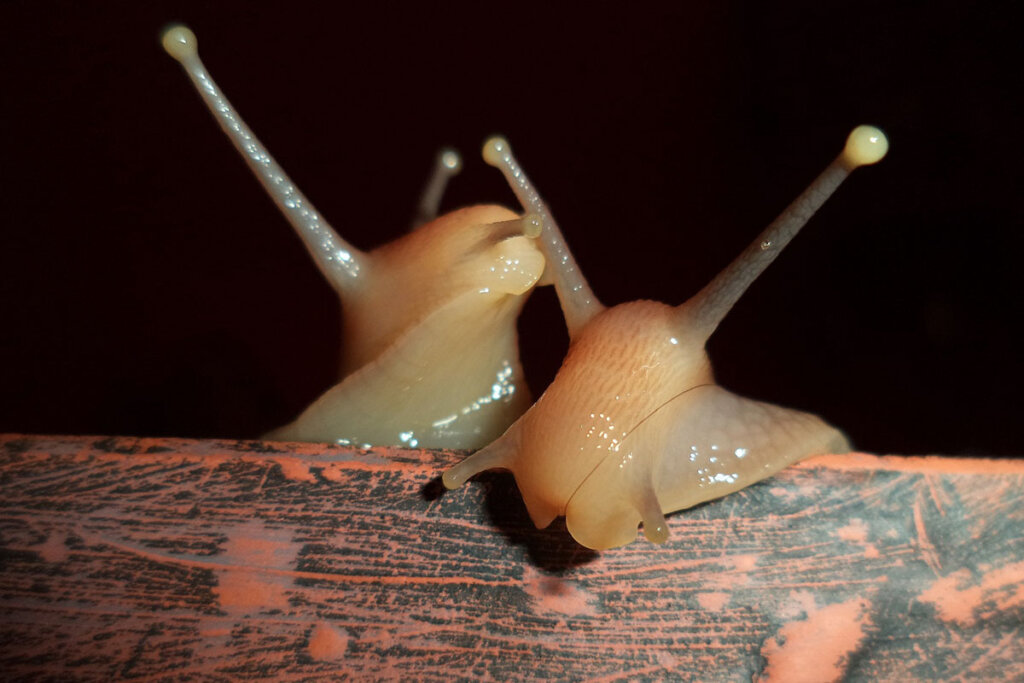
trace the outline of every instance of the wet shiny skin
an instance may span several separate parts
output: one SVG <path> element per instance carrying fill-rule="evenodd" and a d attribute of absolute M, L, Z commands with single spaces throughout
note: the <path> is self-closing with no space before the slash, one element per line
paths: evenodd
<path fill-rule="evenodd" d="M 543 272 L 545 260 L 534 240 L 540 229 L 530 216 L 522 217 L 500 206 L 471 206 L 431 220 L 447 179 L 459 166 L 457 155 L 449 151 L 441 155 L 420 212 L 428 222 L 391 243 L 366 253 L 347 243 L 322 217 L 253 134 L 217 86 L 198 57 L 196 36 L 185 27 L 175 26 L 164 33 L 163 46 L 184 68 L 213 115 L 303 242 L 315 263 L 341 299 L 343 316 L 339 381 L 290 423 L 268 434 L 269 439 L 305 441 L 333 441 L 345 444 L 448 448 L 480 448 L 495 439 L 531 404 L 519 360 L 515 322 L 522 305 Z"/>
<path fill-rule="evenodd" d="M 704 344 L 734 303 L 854 168 L 880 160 L 888 147 L 883 133 L 871 127 L 859 127 L 850 134 L 845 148 L 826 170 L 715 279 L 688 301 L 677 308 L 645 300 L 605 309 L 584 280 L 552 216 L 501 138 L 487 142 L 484 157 L 501 170 L 526 209 L 542 217 L 545 233 L 541 240 L 570 334 L 570 350 L 559 372 L 543 397 L 498 440 L 444 473 L 444 484 L 452 489 L 486 468 L 511 469 L 535 524 L 544 528 L 557 516 L 565 514 L 568 531 L 582 544 L 595 550 L 621 546 L 635 539 L 639 523 L 650 540 L 661 543 L 669 538 L 665 514 L 735 491 L 811 454 L 848 451 L 849 445 L 841 433 L 816 416 L 739 397 L 715 384 Z"/>

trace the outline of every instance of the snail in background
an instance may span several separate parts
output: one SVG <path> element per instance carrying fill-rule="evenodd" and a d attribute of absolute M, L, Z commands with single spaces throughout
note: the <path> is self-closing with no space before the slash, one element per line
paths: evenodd
<path fill-rule="evenodd" d="M 690 300 L 676 307 L 646 300 L 605 308 L 592 293 L 549 210 L 515 160 L 506 141 L 497 137 L 485 143 L 484 159 L 502 170 L 524 208 L 541 217 L 542 247 L 568 327 L 571 345 L 559 372 L 539 400 L 496 441 L 447 471 L 442 480 L 453 489 L 481 471 L 497 468 L 511 470 L 534 524 L 542 529 L 564 514 L 568 530 L 580 544 L 596 550 L 621 546 L 635 539 L 640 522 L 648 539 L 660 544 L 669 537 L 664 515 L 743 488 L 809 455 L 846 452 L 850 447 L 843 434 L 814 415 L 740 397 L 716 385 L 704 345 L 730 308 L 854 168 L 879 161 L 887 153 L 888 141 L 879 129 L 863 125 L 853 130 L 842 153 L 743 253 Z"/>
<path fill-rule="evenodd" d="M 393 242 L 365 253 L 350 245 L 332 229 L 258 141 L 215 84 L 198 57 L 196 37 L 187 27 L 173 26 L 163 34 L 163 48 L 182 64 L 208 107 L 299 237 L 343 303 L 340 381 L 311 404 L 296 420 L 266 435 L 275 440 L 330 441 L 348 444 L 470 449 L 482 447 L 500 435 L 531 404 L 517 352 L 516 316 L 543 272 L 546 261 L 535 242 L 541 230 L 537 216 L 520 216 L 501 206 L 472 206 L 434 219 L 447 177 L 459 168 L 458 156 L 451 152 L 442 153 L 419 210 L 421 219 L 430 221 Z"/>

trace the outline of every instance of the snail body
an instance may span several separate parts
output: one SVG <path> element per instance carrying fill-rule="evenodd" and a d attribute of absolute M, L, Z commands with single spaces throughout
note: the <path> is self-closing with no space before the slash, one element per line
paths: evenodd
<path fill-rule="evenodd" d="M 634 541 L 640 522 L 648 539 L 661 543 L 669 537 L 664 515 L 740 489 L 808 455 L 849 450 L 849 444 L 841 432 L 814 415 L 740 397 L 716 385 L 705 344 L 727 311 L 854 167 L 879 161 L 888 147 L 883 134 L 873 127 L 858 127 L 850 136 L 843 152 L 808 189 L 729 266 L 688 302 L 675 307 L 651 301 L 637 301 L 606 309 L 591 292 L 548 209 L 518 165 L 504 140 L 492 139 L 485 148 L 485 159 L 502 169 L 523 205 L 543 219 L 542 245 L 570 334 L 569 352 L 551 385 L 534 405 L 496 441 L 444 473 L 445 486 L 455 488 L 480 471 L 495 468 L 511 470 L 533 521 L 540 529 L 564 514 L 568 530 L 579 543 L 595 550 L 616 547 Z"/>
<path fill-rule="evenodd" d="M 385 444 L 435 448 L 478 448 L 492 441 L 531 404 L 518 354 L 515 322 L 527 296 L 544 270 L 544 260 L 532 239 L 523 234 L 508 236 L 509 230 L 522 231 L 524 221 L 507 209 L 496 206 L 478 206 L 457 210 L 418 228 L 405 238 L 365 254 L 366 271 L 361 289 L 343 294 L 342 378 L 288 424 L 267 434 L 268 439 L 287 441 L 333 441 L 348 444 Z"/>
<path fill-rule="evenodd" d="M 499 436 L 530 404 L 517 349 L 516 320 L 523 304 L 544 270 L 545 260 L 535 241 L 541 227 L 536 217 L 519 215 L 498 205 L 471 206 L 436 218 L 437 206 L 447 178 L 459 170 L 459 159 L 451 150 L 441 154 L 419 210 L 419 226 L 396 240 L 366 253 L 349 244 L 325 221 L 256 138 L 218 88 L 199 59 L 195 34 L 181 25 L 164 32 L 163 47 L 180 62 L 217 121 L 300 238 L 342 303 L 342 337 L 338 383 L 318 398 L 293 421 L 266 436 L 276 440 L 331 441 L 345 444 L 477 449 Z"/>

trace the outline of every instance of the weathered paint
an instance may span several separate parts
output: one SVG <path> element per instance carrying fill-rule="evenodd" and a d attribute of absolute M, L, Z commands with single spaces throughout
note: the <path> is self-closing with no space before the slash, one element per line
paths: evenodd
<path fill-rule="evenodd" d="M 443 495 L 435 477 L 460 456 L 453 453 L 380 449 L 364 452 L 308 444 L 85 437 L 24 437 L 0 436 L 0 640 L 0 669 L 15 677 L 180 679 L 190 677 L 321 678 L 544 678 L 725 680 L 786 678 L 794 671 L 817 680 L 919 680 L 1024 677 L 1024 462 L 930 458 L 824 457 L 805 462 L 749 489 L 669 518 L 673 538 L 663 547 L 642 541 L 603 554 L 582 549 L 562 529 L 534 530 L 509 476 L 486 475 L 460 495 Z"/>

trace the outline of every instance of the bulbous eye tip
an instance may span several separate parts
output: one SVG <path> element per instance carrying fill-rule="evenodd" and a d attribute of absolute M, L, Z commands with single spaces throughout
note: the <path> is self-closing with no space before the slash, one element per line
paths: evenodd
<path fill-rule="evenodd" d="M 197 40 L 195 35 L 188 27 L 179 24 L 171 26 L 164 31 L 161 40 L 162 46 L 169 55 L 180 62 L 193 58 L 197 55 Z"/>
<path fill-rule="evenodd" d="M 492 166 L 500 168 L 507 164 L 511 153 L 510 146 L 505 138 L 498 136 L 493 136 L 485 141 L 482 151 L 482 156 L 486 163 Z"/>
<path fill-rule="evenodd" d="M 455 150 L 451 148 L 443 148 L 439 155 L 439 160 L 441 167 L 445 169 L 449 175 L 456 175 L 461 171 L 462 165 L 461 155 Z"/>
<path fill-rule="evenodd" d="M 877 127 L 866 125 L 860 125 L 853 130 L 848 137 L 842 154 L 844 162 L 852 169 L 861 166 L 873 164 L 885 157 L 889 146 L 888 140 L 884 133 Z"/>

